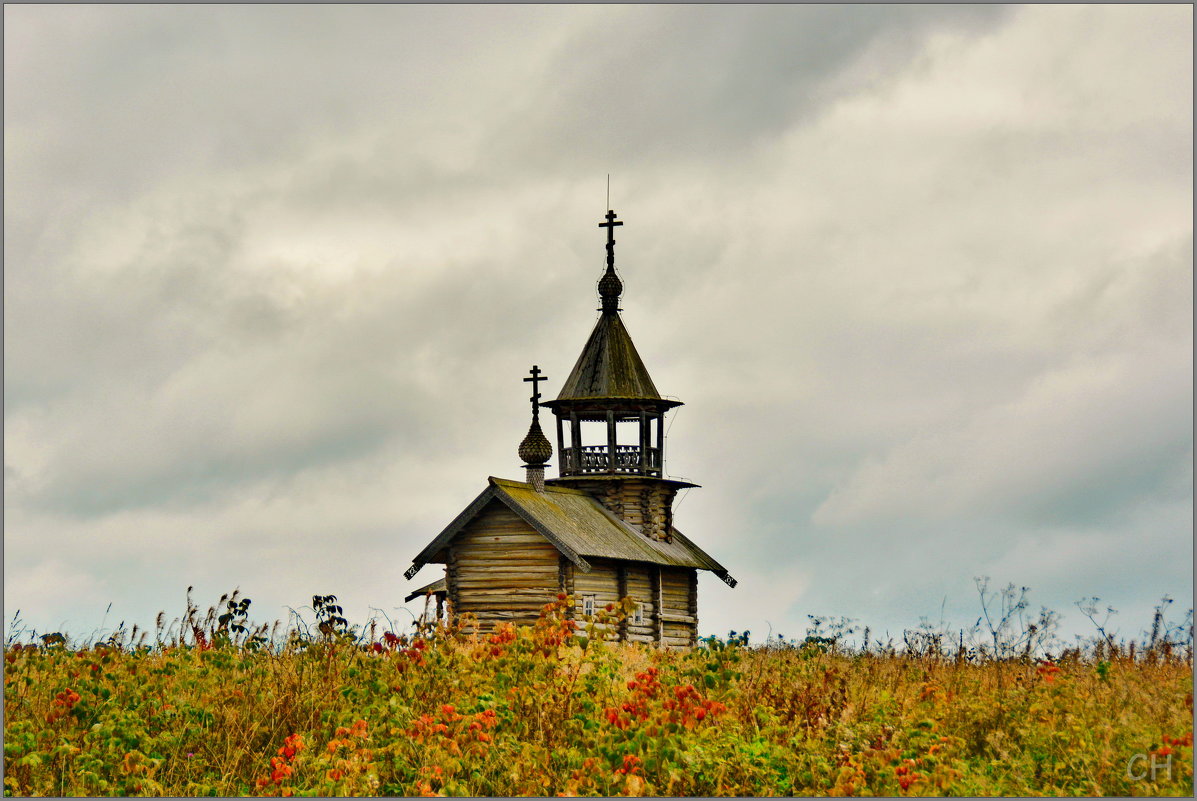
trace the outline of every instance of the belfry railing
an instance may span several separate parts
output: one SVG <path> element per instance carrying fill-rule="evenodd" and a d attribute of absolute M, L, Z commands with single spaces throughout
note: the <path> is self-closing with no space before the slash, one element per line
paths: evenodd
<path fill-rule="evenodd" d="M 613 454 L 606 445 L 584 446 L 577 448 L 572 447 L 563 449 L 561 456 L 563 474 L 598 474 L 603 473 L 636 474 L 660 477 L 661 471 L 660 449 L 651 447 L 647 448 L 643 453 L 641 447 L 634 445 L 616 445 Z"/>

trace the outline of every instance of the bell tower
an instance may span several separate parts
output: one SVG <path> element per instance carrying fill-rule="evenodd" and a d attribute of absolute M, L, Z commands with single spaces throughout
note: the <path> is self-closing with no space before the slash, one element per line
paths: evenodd
<path fill-rule="evenodd" d="M 606 508 L 651 539 L 664 542 L 672 541 L 672 500 L 679 489 L 698 485 L 664 478 L 664 425 L 666 412 L 682 402 L 661 398 L 621 319 L 619 301 L 624 286 L 615 271 L 614 228 L 623 224 L 610 209 L 599 227 L 607 229 L 606 269 L 597 285 L 602 314 L 556 399 L 540 404 L 550 409 L 556 418 L 560 476 L 548 483 L 580 488 L 598 499 Z"/>

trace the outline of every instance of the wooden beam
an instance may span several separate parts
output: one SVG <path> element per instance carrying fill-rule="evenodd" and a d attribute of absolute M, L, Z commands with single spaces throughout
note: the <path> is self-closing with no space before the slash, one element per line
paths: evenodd
<path fill-rule="evenodd" d="M 456 611 L 459 601 L 457 578 L 456 549 L 450 545 L 449 553 L 446 565 L 446 582 L 447 598 L 450 604 L 450 614 Z"/>
<path fill-rule="evenodd" d="M 662 587 L 662 571 L 660 566 L 656 566 L 653 570 L 651 575 L 652 579 L 652 589 L 654 600 L 654 610 L 656 621 L 656 642 L 660 644 L 664 639 L 664 621 Z"/>
<path fill-rule="evenodd" d="M 574 473 L 580 473 L 581 467 L 581 454 L 582 446 L 580 421 L 576 411 L 571 410 L 570 414 L 571 436 L 571 471 Z"/>
<path fill-rule="evenodd" d="M 617 441 L 616 434 L 615 414 L 613 410 L 607 410 L 607 416 L 608 470 L 611 474 L 617 472 L 616 453 L 616 445 Z"/>
<path fill-rule="evenodd" d="M 691 646 L 697 646 L 698 611 L 697 584 L 698 586 L 697 570 L 692 570 L 689 577 L 690 597 L 689 611 L 692 618 L 691 642 Z"/>
<path fill-rule="evenodd" d="M 558 449 L 557 455 L 558 457 L 558 467 L 559 473 L 563 473 L 567 472 L 564 456 L 563 420 L 561 415 L 555 413 L 556 420 Z"/>
<path fill-rule="evenodd" d="M 617 568 L 617 584 L 618 588 L 617 593 L 620 601 L 628 595 L 627 568 L 622 562 Z M 619 637 L 621 641 L 626 641 L 628 637 L 628 625 L 626 616 L 619 622 Z"/>
<path fill-rule="evenodd" d="M 657 475 L 664 477 L 664 413 L 657 414 L 657 448 L 658 470 Z"/>
<path fill-rule="evenodd" d="M 639 439 L 640 445 L 640 468 L 639 472 L 644 475 L 648 474 L 650 465 L 649 452 L 650 435 L 649 428 L 650 422 L 646 411 L 641 411 L 639 415 L 640 435 Z"/>

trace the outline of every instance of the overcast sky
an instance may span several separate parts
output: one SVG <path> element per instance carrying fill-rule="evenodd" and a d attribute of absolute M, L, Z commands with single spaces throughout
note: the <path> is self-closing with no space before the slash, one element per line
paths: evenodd
<path fill-rule="evenodd" d="M 485 487 L 487 475 L 522 478 L 516 447 L 528 427 L 526 369 L 539 363 L 554 397 L 595 321 L 610 173 L 625 321 L 660 391 L 687 404 L 671 415 L 666 470 L 703 486 L 682 496 L 675 523 L 740 579 L 734 591 L 708 575 L 700 583 L 701 632 L 804 633 L 808 614 L 852 617 L 893 634 L 925 617 L 969 625 L 979 613 L 973 576 L 1032 587 L 1031 600 L 1064 612 L 1066 630 L 1087 630 L 1072 602 L 1096 594 L 1120 610 L 1115 626 L 1135 636 L 1165 592 L 1188 608 L 1193 586 L 1192 13 L 1191 6 L 43 6 L 5 6 L 4 606 L 37 630 L 85 633 L 104 625 L 181 615 L 188 585 L 204 608 L 234 586 L 253 599 L 251 618 L 274 621 L 318 594 L 337 594 L 354 623 L 382 611 L 401 624 L 403 595 L 436 577 L 435 565 L 404 581 L 412 557 Z"/>

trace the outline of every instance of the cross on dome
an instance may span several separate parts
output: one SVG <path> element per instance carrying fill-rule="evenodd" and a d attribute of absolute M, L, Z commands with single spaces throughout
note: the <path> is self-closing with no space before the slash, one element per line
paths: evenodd
<path fill-rule="evenodd" d="M 534 412 L 534 417 L 537 416 L 537 408 L 541 394 L 538 388 L 539 382 L 548 380 L 536 364 L 530 370 L 530 377 L 523 378 L 523 381 L 533 383 L 533 395 L 531 400 Z"/>
<path fill-rule="evenodd" d="M 522 379 L 533 384 L 533 394 L 530 399 L 533 412 L 533 419 L 527 435 L 521 443 L 518 452 L 520 457 L 528 468 L 540 471 L 539 485 L 543 485 L 543 466 L 552 455 L 552 447 L 540 427 L 538 419 L 538 405 L 540 394 L 538 387 L 539 382 L 548 379 L 541 371 L 538 365 L 534 365 L 530 371 L 530 376 Z M 530 483 L 535 485 L 539 483 L 530 475 Z"/>
<path fill-rule="evenodd" d="M 618 299 L 622 291 L 623 286 L 614 269 L 614 227 L 624 225 L 622 221 L 616 220 L 616 213 L 609 209 L 605 216 L 607 222 L 599 223 L 599 227 L 607 228 L 607 241 L 606 245 L 607 257 L 607 269 L 599 283 L 598 288 L 602 303 L 602 309 L 605 313 L 618 311 Z"/>

